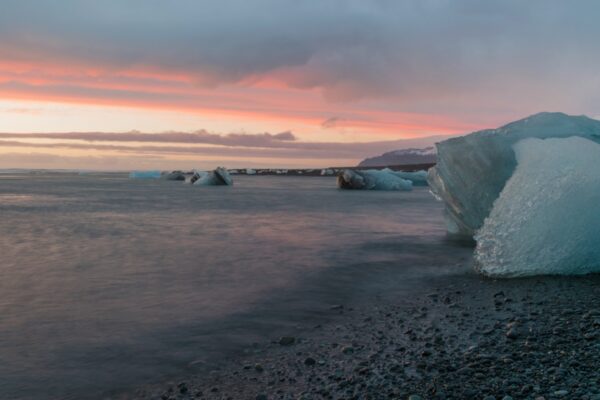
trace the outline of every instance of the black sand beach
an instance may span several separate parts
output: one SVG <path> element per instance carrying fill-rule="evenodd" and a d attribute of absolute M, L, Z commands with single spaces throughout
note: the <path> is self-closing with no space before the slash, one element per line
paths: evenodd
<path fill-rule="evenodd" d="M 600 276 L 568 277 L 543 277 L 509 280 L 493 280 L 468 274 L 432 282 L 429 292 L 409 298 L 403 293 L 384 298 L 376 296 L 361 305 L 331 305 L 331 322 L 305 331 L 289 332 L 289 336 L 273 338 L 270 343 L 260 343 L 237 356 L 206 368 L 206 373 L 139 390 L 129 397 L 139 399 L 423 399 L 600 399 L 600 301 L 599 292 Z"/>

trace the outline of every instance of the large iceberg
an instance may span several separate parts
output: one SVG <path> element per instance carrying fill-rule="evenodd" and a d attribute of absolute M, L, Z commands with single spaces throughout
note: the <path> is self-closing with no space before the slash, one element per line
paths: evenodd
<path fill-rule="evenodd" d="M 580 136 L 595 142 L 600 142 L 600 122 L 584 116 L 571 116 L 561 113 L 540 113 L 525 119 L 511 123 L 500 128 L 476 132 L 465 136 L 450 139 L 437 144 L 438 164 L 429 170 L 428 181 L 434 194 L 445 202 L 448 232 L 471 238 L 482 225 L 485 219 L 489 215 L 495 201 L 514 171 L 517 164 L 513 145 L 522 139 L 531 138 L 564 138 L 574 136 Z"/>
<path fill-rule="evenodd" d="M 476 235 L 477 247 L 475 253 L 476 269 L 487 275 L 503 277 L 543 274 L 582 274 L 600 271 L 600 214 L 596 208 L 600 201 L 600 145 L 582 137 L 572 137 L 560 139 L 524 139 L 515 144 L 516 168 L 496 200 L 490 214 Z M 592 121 L 582 121 L 592 125 Z"/>
<path fill-rule="evenodd" d="M 346 169 L 337 178 L 337 184 L 340 189 L 371 190 L 390 190 L 411 191 L 413 185 L 412 181 L 401 178 L 394 171 L 388 170 L 354 170 Z"/>
<path fill-rule="evenodd" d="M 214 170 L 209 172 L 201 171 L 194 171 L 194 173 L 190 180 L 190 184 L 201 186 L 229 186 L 233 185 L 233 181 L 227 169 L 219 167 Z"/>

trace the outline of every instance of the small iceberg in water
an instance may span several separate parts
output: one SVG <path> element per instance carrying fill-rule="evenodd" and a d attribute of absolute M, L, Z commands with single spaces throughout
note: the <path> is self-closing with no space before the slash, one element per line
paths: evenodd
<path fill-rule="evenodd" d="M 399 177 L 403 179 L 408 180 L 412 182 L 413 186 L 428 186 L 427 178 L 428 174 L 426 170 L 422 170 L 410 172 L 404 171 L 394 171 L 388 168 L 386 168 L 381 171 L 385 171 L 394 174 Z"/>
<path fill-rule="evenodd" d="M 184 172 L 178 170 L 170 172 L 164 172 L 157 170 L 150 170 L 146 171 L 134 171 L 130 172 L 129 177 L 131 179 L 157 179 L 177 181 L 185 181 L 186 177 Z"/>
<path fill-rule="evenodd" d="M 161 178 L 165 180 L 174 181 L 185 181 L 186 177 L 183 171 L 173 171 L 171 172 L 167 172 L 162 174 Z"/>
<path fill-rule="evenodd" d="M 337 184 L 340 189 L 361 190 L 384 190 L 411 191 L 413 185 L 412 181 L 404 179 L 397 175 L 392 170 L 368 170 L 356 171 L 348 169 L 342 172 L 337 178 Z"/>
<path fill-rule="evenodd" d="M 190 179 L 189 183 L 200 186 L 233 186 L 233 180 L 227 169 L 219 167 L 214 170 L 209 172 L 203 171 L 194 171 L 194 173 Z"/>
<path fill-rule="evenodd" d="M 129 177 L 131 179 L 160 179 L 162 174 L 161 171 L 157 170 L 151 170 L 149 171 L 134 171 L 130 172 Z"/>

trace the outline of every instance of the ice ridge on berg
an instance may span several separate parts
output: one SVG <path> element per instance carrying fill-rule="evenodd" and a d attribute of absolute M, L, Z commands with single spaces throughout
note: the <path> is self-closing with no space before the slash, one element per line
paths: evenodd
<path fill-rule="evenodd" d="M 437 165 L 429 170 L 428 181 L 432 191 L 436 196 L 445 202 L 447 228 L 449 233 L 472 238 L 476 231 L 481 228 L 485 219 L 489 215 L 495 201 L 514 171 L 517 164 L 513 145 L 522 139 L 531 138 L 563 138 L 578 136 L 600 143 L 600 121 L 583 116 L 571 116 L 561 113 L 539 113 L 524 119 L 508 124 L 496 129 L 490 129 L 472 133 L 465 136 L 449 139 L 437 144 Z"/>

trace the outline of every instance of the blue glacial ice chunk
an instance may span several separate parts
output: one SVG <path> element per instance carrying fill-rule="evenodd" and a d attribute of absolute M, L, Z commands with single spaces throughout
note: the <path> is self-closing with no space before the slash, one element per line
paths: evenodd
<path fill-rule="evenodd" d="M 413 183 L 409 180 L 403 179 L 390 170 L 354 170 L 346 169 L 338 176 L 337 181 L 338 187 L 342 189 L 369 190 L 391 190 L 408 191 L 412 190 Z"/>
<path fill-rule="evenodd" d="M 390 172 L 401 178 L 406 180 L 410 180 L 414 186 L 427 186 L 428 184 L 427 180 L 428 174 L 427 170 L 422 170 L 410 172 L 406 171 L 394 171 L 388 168 L 384 168 L 382 171 Z"/>
<path fill-rule="evenodd" d="M 546 274 L 583 274 L 600 271 L 600 214 L 596 208 L 600 201 L 600 144 L 581 137 L 572 137 L 560 139 L 526 139 L 514 144 L 517 166 L 501 192 L 483 226 L 475 236 L 477 243 L 475 254 L 476 269 L 489 276 L 506 277 Z"/>
<path fill-rule="evenodd" d="M 540 113 L 504 126 L 500 128 L 481 131 L 464 136 L 446 140 L 437 144 L 437 165 L 429 170 L 428 181 L 434 195 L 445 202 L 448 233 L 471 238 L 482 225 L 484 220 L 490 213 L 494 202 L 515 170 L 516 160 L 513 145 L 524 138 L 564 138 L 572 136 L 580 136 L 600 143 L 600 122 L 584 116 L 571 116 L 561 113 Z"/>
<path fill-rule="evenodd" d="M 149 171 L 134 171 L 130 172 L 129 177 L 131 179 L 160 179 L 162 174 L 161 171 L 155 170 L 151 170 Z"/>

